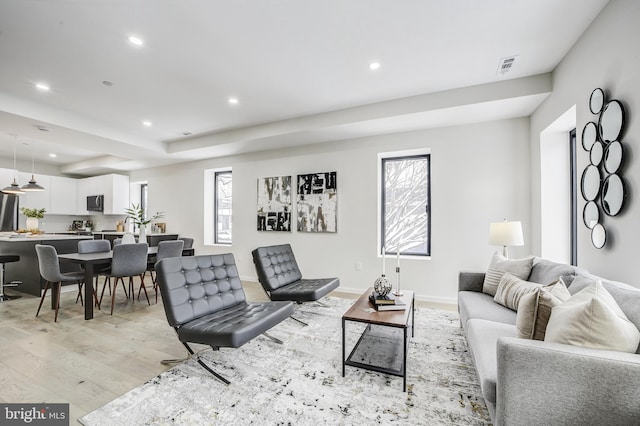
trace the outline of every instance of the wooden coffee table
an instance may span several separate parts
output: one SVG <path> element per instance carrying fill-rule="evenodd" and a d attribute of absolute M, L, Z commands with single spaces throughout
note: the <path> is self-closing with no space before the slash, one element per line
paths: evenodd
<path fill-rule="evenodd" d="M 403 391 L 406 392 L 406 375 L 407 353 L 409 341 L 409 327 L 411 330 L 411 337 L 414 337 L 414 291 L 404 290 L 402 298 L 407 304 L 406 310 L 396 311 L 368 311 L 373 307 L 369 301 L 369 296 L 374 289 L 369 288 L 350 308 L 342 317 L 342 376 L 345 377 L 345 369 L 347 365 L 372 371 L 403 377 Z M 403 329 L 403 337 L 392 343 L 402 347 L 402 361 L 400 368 L 396 369 L 367 364 L 353 359 L 359 347 L 371 332 L 373 325 Z M 363 323 L 368 324 L 348 357 L 346 357 L 346 321 Z"/>

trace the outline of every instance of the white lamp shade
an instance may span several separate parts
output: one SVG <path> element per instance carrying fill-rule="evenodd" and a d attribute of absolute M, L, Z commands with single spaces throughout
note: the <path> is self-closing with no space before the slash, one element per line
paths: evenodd
<path fill-rule="evenodd" d="M 523 246 L 524 244 L 521 222 L 519 221 L 513 221 L 509 222 L 505 221 L 504 222 L 490 223 L 490 232 L 489 241 L 491 245 L 508 246 Z"/>

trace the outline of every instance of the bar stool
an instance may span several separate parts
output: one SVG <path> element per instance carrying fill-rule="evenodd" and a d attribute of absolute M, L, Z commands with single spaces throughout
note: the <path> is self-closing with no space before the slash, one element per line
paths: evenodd
<path fill-rule="evenodd" d="M 14 287 L 21 283 L 17 281 L 5 284 L 4 280 L 5 264 L 6 263 L 16 262 L 20 260 L 20 256 L 16 255 L 0 255 L 0 302 L 3 301 L 9 300 L 12 298 L 17 298 L 20 296 L 14 296 L 10 297 L 4 294 L 4 287 Z"/>

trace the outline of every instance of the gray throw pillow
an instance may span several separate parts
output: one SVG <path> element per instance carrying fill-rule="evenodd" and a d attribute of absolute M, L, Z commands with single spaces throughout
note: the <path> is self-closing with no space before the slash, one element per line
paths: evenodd
<path fill-rule="evenodd" d="M 489 266 L 487 270 L 483 284 L 483 292 L 492 296 L 495 296 L 498 286 L 503 275 L 507 272 L 516 277 L 523 280 L 527 279 L 531 271 L 533 261 L 534 257 L 529 257 L 521 259 L 508 259 L 496 252 L 493 256 Z"/>

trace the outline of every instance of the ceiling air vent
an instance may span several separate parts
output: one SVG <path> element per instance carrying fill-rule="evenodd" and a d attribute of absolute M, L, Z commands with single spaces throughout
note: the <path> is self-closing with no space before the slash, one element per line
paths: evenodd
<path fill-rule="evenodd" d="M 497 74 L 499 74 L 503 75 L 511 70 L 514 64 L 517 55 L 513 55 L 515 56 L 506 57 L 501 59 L 498 67 Z"/>

